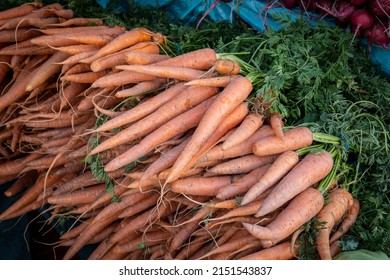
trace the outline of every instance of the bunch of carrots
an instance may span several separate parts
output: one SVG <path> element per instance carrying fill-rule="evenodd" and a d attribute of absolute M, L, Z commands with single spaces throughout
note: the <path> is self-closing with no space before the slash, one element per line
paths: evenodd
<path fill-rule="evenodd" d="M 359 202 L 346 190 L 338 187 L 336 180 L 340 171 L 339 138 L 314 132 L 307 127 L 284 127 L 281 115 L 266 109 L 256 110 L 259 106 L 251 94 L 253 89 L 251 80 L 240 73 L 240 65 L 209 48 L 202 49 L 172 57 L 162 51 L 166 37 L 142 27 L 127 31 L 120 26 L 108 27 L 99 19 L 74 18 L 72 12 L 57 4 L 45 6 L 35 2 L 0 12 L 0 72 L 0 183 L 13 182 L 5 194 L 10 197 L 20 193 L 20 198 L 0 215 L 0 220 L 14 218 L 45 206 L 50 215 L 49 222 L 69 216 L 75 219 L 73 226 L 61 236 L 57 246 L 69 246 L 63 259 L 72 259 L 86 244 L 97 244 L 89 259 L 297 259 L 301 245 L 298 239 L 304 225 L 316 218 L 316 249 L 320 259 L 330 259 L 340 250 L 339 239 L 351 227 L 359 212 Z"/>

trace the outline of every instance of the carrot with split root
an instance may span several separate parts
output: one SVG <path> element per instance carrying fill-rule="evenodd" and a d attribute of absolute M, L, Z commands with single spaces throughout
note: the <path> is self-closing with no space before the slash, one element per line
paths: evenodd
<path fill-rule="evenodd" d="M 269 248 L 290 235 L 300 227 L 311 219 L 320 212 L 324 204 L 324 199 L 322 193 L 317 190 L 312 188 L 308 188 L 293 198 L 286 208 L 280 213 L 277 216 L 272 222 L 265 227 L 247 223 L 243 223 L 243 225 L 248 231 L 252 235 L 260 240 L 261 244 L 264 248 Z"/>
<path fill-rule="evenodd" d="M 233 80 L 217 97 L 215 101 L 211 105 L 203 117 L 182 154 L 178 158 L 172 168 L 170 175 L 167 179 L 167 183 L 175 180 L 191 159 L 201 148 L 203 144 L 212 134 L 215 130 L 230 113 L 247 98 L 252 90 L 252 84 L 246 77 L 237 77 L 237 79 Z"/>
<path fill-rule="evenodd" d="M 263 117 L 252 113 L 247 116 L 242 122 L 235 132 L 227 138 L 221 146 L 223 150 L 227 150 L 236 145 L 246 140 L 247 139 L 256 131 L 262 126 L 263 122 Z"/>
<path fill-rule="evenodd" d="M 275 184 L 287 174 L 299 161 L 299 157 L 297 153 L 293 151 L 287 151 L 278 156 L 272 164 L 264 175 L 260 178 L 258 182 L 251 187 L 242 199 L 241 204 L 246 204 L 251 201 L 255 199 L 262 193 L 269 188 Z"/>
<path fill-rule="evenodd" d="M 196 126 L 199 122 L 210 105 L 214 101 L 214 97 L 205 101 L 193 108 L 181 114 L 164 124 L 141 140 L 139 144 L 135 145 L 122 154 L 107 163 L 104 169 L 107 172 L 113 171 L 130 163 L 147 154 L 160 144 L 170 139 L 175 136 L 179 135 Z"/>
<path fill-rule="evenodd" d="M 275 187 L 266 199 L 255 216 L 260 217 L 269 213 L 277 209 L 303 191 L 324 178 L 329 174 L 333 166 L 333 158 L 327 151 L 323 151 L 316 154 L 308 154 L 286 174 L 283 178 Z"/>
<path fill-rule="evenodd" d="M 335 189 L 329 193 L 329 201 L 321 210 L 317 215 L 317 221 L 321 224 L 317 226 L 316 243 L 316 247 L 318 252 L 321 259 L 326 260 L 332 260 L 330 249 L 330 242 L 329 240 L 331 232 L 334 227 L 342 218 L 353 205 L 353 198 L 351 194 L 347 191 L 339 188 Z"/>
<path fill-rule="evenodd" d="M 340 239 L 352 226 L 356 220 L 359 213 L 360 207 L 360 202 L 355 198 L 354 197 L 352 206 L 348 213 L 342 221 L 339 226 L 337 230 L 331 237 L 329 241 L 331 244 L 336 241 Z"/>

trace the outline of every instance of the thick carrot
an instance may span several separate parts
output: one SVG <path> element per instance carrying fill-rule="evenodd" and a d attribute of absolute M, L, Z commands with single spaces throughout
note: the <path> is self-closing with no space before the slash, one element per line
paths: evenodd
<path fill-rule="evenodd" d="M 284 134 L 284 139 L 282 140 L 276 136 L 270 137 L 265 138 L 260 140 L 253 144 L 253 153 L 259 156 L 281 153 L 288 150 L 296 150 L 301 148 L 306 147 L 311 145 L 313 141 L 313 134 L 309 128 L 305 127 L 299 127 L 288 130 Z"/>
<path fill-rule="evenodd" d="M 138 65 L 132 64 L 134 65 L 123 65 L 117 66 L 114 68 L 121 70 L 136 72 L 138 73 L 152 75 L 164 78 L 169 78 L 178 80 L 183 81 L 188 81 L 204 76 L 210 75 L 205 71 L 188 68 L 170 66 L 150 65 Z"/>
<path fill-rule="evenodd" d="M 112 41 L 115 38 L 122 34 L 124 34 L 124 30 L 123 28 L 118 26 L 115 26 L 110 28 L 99 30 L 95 32 L 88 32 L 70 33 L 66 33 L 62 35 L 57 35 L 63 38 L 77 42 L 83 44 L 101 45 L 105 45 Z"/>
<path fill-rule="evenodd" d="M 231 198 L 236 196 L 239 195 L 245 194 L 267 171 L 270 168 L 271 164 L 267 164 L 263 166 L 255 169 L 237 180 L 236 181 L 220 190 L 216 195 L 217 198 L 222 200 Z M 242 206 L 242 201 L 241 204 Z"/>
<path fill-rule="evenodd" d="M 126 52 L 124 55 L 125 59 L 128 64 L 145 65 L 151 64 L 169 59 L 171 58 L 167 55 L 157 54 L 147 53 L 139 51 L 132 51 L 130 52 Z"/>
<path fill-rule="evenodd" d="M 21 29 L 13 30 L 6 30 L 0 31 L 0 43 L 3 43 L 19 42 L 27 40 L 40 35 L 40 32 L 36 30 L 32 30 L 28 28 L 19 28 Z"/>
<path fill-rule="evenodd" d="M 32 3 L 27 3 L 16 7 L 5 10 L 0 12 L 0 20 L 10 19 L 22 16 L 29 14 L 33 11 L 37 9 L 37 8 L 41 8 L 43 5 L 42 3 L 38 2 L 30 2 Z"/>
<path fill-rule="evenodd" d="M 31 78 L 26 87 L 26 91 L 31 91 L 31 90 L 45 82 L 48 78 L 57 73 L 61 71 L 61 65 L 54 64 L 57 62 L 60 62 L 69 57 L 69 55 L 65 53 L 61 52 L 57 52 L 51 56 L 44 64 L 42 64 L 34 76 Z"/>
<path fill-rule="evenodd" d="M 191 159 L 201 149 L 202 145 L 212 134 L 215 130 L 230 113 L 240 104 L 246 99 L 252 90 L 252 84 L 246 77 L 238 77 L 234 80 L 217 96 L 217 98 L 209 108 L 202 119 L 182 154 L 178 158 L 172 168 L 171 173 L 166 182 L 173 182 Z"/>
<path fill-rule="evenodd" d="M 16 18 L 5 20 L 7 21 L 0 26 L 0 30 L 9 29 L 23 28 L 25 27 L 32 26 L 38 28 L 44 28 L 50 24 L 57 23 L 60 21 L 57 17 L 50 17 L 46 18 L 34 17 L 25 16 L 23 17 Z"/>
<path fill-rule="evenodd" d="M 283 126 L 283 122 L 282 117 L 280 113 L 275 112 L 270 115 L 269 120 L 270 124 L 273 129 L 276 136 L 277 137 L 282 140 L 284 139 Z"/>
<path fill-rule="evenodd" d="M 193 69 L 198 70 L 209 70 L 216 61 L 217 57 L 215 50 L 208 48 L 203 48 L 201 49 L 185 53 L 160 62 L 152 64 L 156 66 L 161 66 L 176 67 Z"/>
<path fill-rule="evenodd" d="M 97 26 L 102 26 L 103 24 L 103 20 L 99 18 L 72 18 L 60 23 L 54 24 L 49 25 L 49 27 L 64 27 L 77 26 L 71 29 L 73 29 L 81 27 L 85 27 L 84 26 L 89 29 Z M 65 33 L 65 32 L 66 31 L 62 32 Z"/>
<path fill-rule="evenodd" d="M 213 88 L 201 87 L 202 88 L 193 87 L 189 87 L 178 95 L 173 99 L 167 102 L 152 113 L 106 140 L 99 145 L 88 154 L 92 155 L 106 150 L 146 135 L 168 121 L 169 120 L 206 100 L 217 93 L 217 89 Z"/>
<path fill-rule="evenodd" d="M 171 189 L 173 192 L 182 193 L 188 195 L 198 195 L 211 196 L 215 196 L 220 189 L 233 182 L 235 180 L 230 176 L 216 176 L 208 178 L 199 177 L 187 178 L 174 181 L 171 185 Z"/>
<path fill-rule="evenodd" d="M 107 164 L 103 169 L 107 172 L 113 171 L 144 156 L 153 150 L 157 146 L 175 136 L 179 135 L 196 126 L 199 122 L 210 105 L 215 100 L 212 98 L 205 101 L 191 109 L 181 114 L 167 122 L 141 140 L 138 144 L 133 146 L 124 153 L 114 159 Z"/>
<path fill-rule="evenodd" d="M 244 174 L 252 171 L 262 166 L 273 163 L 276 157 L 277 156 L 268 156 L 260 157 L 253 155 L 247 155 L 241 157 L 230 160 L 217 165 L 209 169 L 208 172 L 216 174 L 226 175 L 229 174 Z"/>
<path fill-rule="evenodd" d="M 236 130 L 230 137 L 225 140 L 221 147 L 222 147 L 223 150 L 227 150 L 241 142 L 246 140 L 248 138 L 260 128 L 263 123 L 263 117 L 260 116 L 252 113 L 247 116 Z"/>
<path fill-rule="evenodd" d="M 259 239 L 264 248 L 269 248 L 290 235 L 300 227 L 311 219 L 320 212 L 324 204 L 324 199 L 322 193 L 313 188 L 308 188 L 292 199 L 286 208 L 280 213 L 277 216 L 272 222 L 265 227 L 253 224 L 243 223 L 244 227 L 254 236 Z"/>
<path fill-rule="evenodd" d="M 316 247 L 318 252 L 321 259 L 326 260 L 331 260 L 330 243 L 329 239 L 331 232 L 334 227 L 342 218 L 353 205 L 353 198 L 351 194 L 347 191 L 343 189 L 337 188 L 330 192 L 328 197 L 329 201 L 321 210 L 317 215 L 317 220 L 320 224 L 317 228 L 318 230 L 316 236 Z"/>
<path fill-rule="evenodd" d="M 251 201 L 255 199 L 262 193 L 269 188 L 275 184 L 287 174 L 299 161 L 299 157 L 296 152 L 292 151 L 287 151 L 278 156 L 272 164 L 264 175 L 260 178 L 258 182 L 251 187 L 242 199 L 241 204 L 246 204 Z"/>
<path fill-rule="evenodd" d="M 116 97 L 121 98 L 129 97 L 143 94 L 147 93 L 147 92 L 156 90 L 163 86 L 167 83 L 166 79 L 162 78 L 158 78 L 152 81 L 147 81 L 141 82 L 127 89 L 121 90 L 116 92 L 115 95 Z"/>
<path fill-rule="evenodd" d="M 239 65 L 237 62 L 229 60 L 222 59 L 218 59 L 214 64 L 213 67 L 216 72 L 221 75 L 237 75 L 239 74 L 241 70 Z"/>
<path fill-rule="evenodd" d="M 129 84 L 133 84 L 145 81 L 155 80 L 156 76 L 129 71 L 122 71 L 120 72 L 107 75 L 95 81 L 91 86 L 93 88 L 97 88 L 116 87 L 125 85 Z M 1 54 L 1 49 L 0 52 Z"/>
<path fill-rule="evenodd" d="M 343 219 L 340 224 L 336 232 L 334 232 L 329 241 L 331 244 L 341 238 L 352 226 L 355 222 L 359 213 L 360 207 L 360 202 L 355 198 L 354 197 L 352 206 L 347 215 Z"/>
<path fill-rule="evenodd" d="M 186 85 L 191 86 L 189 85 L 198 86 L 207 86 L 222 87 L 226 87 L 231 81 L 237 77 L 238 76 L 234 75 L 232 76 L 224 76 L 218 77 L 204 78 L 192 80 L 188 82 L 186 82 Z"/>
<path fill-rule="evenodd" d="M 135 28 L 131 30 L 122 34 L 100 49 L 97 54 L 97 57 L 102 57 L 116 52 L 136 44 L 140 42 L 146 41 L 150 41 L 151 40 L 154 33 L 149 30 L 145 28 Z"/>
<path fill-rule="evenodd" d="M 44 47 L 49 47 L 47 46 L 53 47 L 57 47 L 68 46 L 77 45 L 78 43 L 77 41 L 64 38 L 59 35 L 44 35 L 30 39 L 30 42 L 34 45 Z"/>
<path fill-rule="evenodd" d="M 257 252 L 247 255 L 243 257 L 239 258 L 239 260 L 286 260 L 295 259 L 295 256 L 298 254 L 299 248 L 298 246 L 293 246 L 295 247 L 291 248 L 292 246 L 290 241 L 286 241 L 282 243 L 281 243 L 269 248 L 263 249 Z"/>

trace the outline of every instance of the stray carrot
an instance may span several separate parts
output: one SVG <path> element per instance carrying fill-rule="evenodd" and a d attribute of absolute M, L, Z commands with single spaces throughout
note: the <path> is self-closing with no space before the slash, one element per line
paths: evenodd
<path fill-rule="evenodd" d="M 215 62 L 213 67 L 216 72 L 221 75 L 237 75 L 239 74 L 241 70 L 239 65 L 237 62 L 223 59 L 220 59 Z"/>
<path fill-rule="evenodd" d="M 318 231 L 316 237 L 316 247 L 318 252 L 321 259 L 326 260 L 332 260 L 330 249 L 330 242 L 329 240 L 330 234 L 333 228 L 341 219 L 344 215 L 350 209 L 353 204 L 353 198 L 351 194 L 347 191 L 339 188 L 335 189 L 329 193 L 329 201 L 321 210 L 317 215 L 317 221 L 322 224 L 317 227 Z"/>

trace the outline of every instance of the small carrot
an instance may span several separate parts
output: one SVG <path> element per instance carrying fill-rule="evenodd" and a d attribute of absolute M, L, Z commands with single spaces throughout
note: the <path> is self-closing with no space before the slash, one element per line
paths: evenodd
<path fill-rule="evenodd" d="M 290 241 L 286 241 L 282 243 L 281 243 L 269 248 L 263 249 L 257 252 L 247 255 L 243 257 L 239 258 L 239 260 L 287 260 L 294 259 L 296 255 L 297 255 L 299 250 L 299 246 L 294 246 L 292 249 L 291 243 Z"/>
<path fill-rule="evenodd" d="M 158 89 L 166 84 L 168 82 L 164 79 L 162 78 L 158 78 L 152 81 L 147 81 L 141 82 L 127 89 L 121 90 L 116 92 L 114 96 L 121 98 L 134 96 L 144 94 L 150 91 L 153 91 Z"/>
<path fill-rule="evenodd" d="M 258 217 L 269 213 L 275 210 L 307 188 L 323 179 L 331 170 L 333 166 L 333 160 L 331 156 L 328 152 L 324 151 L 317 154 L 308 154 L 286 174 L 283 178 L 275 187 L 266 199 L 255 216 Z"/>
<path fill-rule="evenodd" d="M 347 191 L 343 189 L 337 188 L 329 193 L 329 201 L 321 210 L 317 215 L 317 220 L 320 224 L 317 228 L 318 230 L 316 236 L 316 247 L 318 252 L 321 259 L 326 260 L 330 260 L 332 259 L 330 251 L 330 239 L 329 241 L 330 234 L 334 226 L 338 223 L 351 207 L 353 204 L 353 198 L 351 194 Z"/>
<path fill-rule="evenodd" d="M 243 205 L 253 200 L 267 189 L 277 183 L 281 179 L 299 162 L 299 157 L 296 152 L 291 151 L 287 151 L 278 156 L 275 160 L 271 165 L 267 171 L 259 180 L 259 181 L 250 188 L 243 198 L 241 202 Z"/>
<path fill-rule="evenodd" d="M 320 212 L 324 204 L 324 199 L 322 193 L 313 188 L 308 188 L 293 198 L 286 208 L 280 213 L 277 216 L 272 222 L 265 227 L 253 224 L 243 223 L 244 227 L 254 236 L 259 239 L 264 248 L 269 248 L 290 235 L 300 227 Z"/>
<path fill-rule="evenodd" d="M 208 172 L 218 174 L 225 174 L 223 175 L 232 174 L 244 174 L 252 171 L 257 168 L 271 163 L 275 160 L 276 156 L 268 156 L 260 157 L 253 155 L 247 155 L 241 157 L 224 162 L 213 167 L 208 170 Z"/>
<path fill-rule="evenodd" d="M 280 113 L 275 112 L 270 114 L 269 120 L 270 124 L 274 131 L 276 136 L 277 137 L 282 140 L 284 139 L 283 126 L 283 122 L 282 117 Z"/>
<path fill-rule="evenodd" d="M 250 137 L 253 133 L 259 129 L 263 123 L 263 119 L 261 116 L 252 113 L 247 116 L 240 125 L 237 129 L 230 137 L 226 139 L 222 145 L 222 150 L 227 150 Z"/>
<path fill-rule="evenodd" d="M 360 207 L 360 202 L 355 198 L 354 197 L 352 206 L 348 213 L 342 221 L 337 230 L 331 237 L 329 241 L 331 244 L 333 243 L 342 237 L 352 226 L 356 220 L 359 213 Z"/>
<path fill-rule="evenodd" d="M 154 54 L 137 51 L 132 51 L 130 52 L 126 52 L 124 55 L 125 59 L 128 64 L 145 65 L 151 64 L 169 59 L 170 57 L 167 55 L 158 54 Z"/>
<path fill-rule="evenodd" d="M 66 81 L 78 83 L 84 83 L 91 84 L 97 80 L 98 79 L 108 74 L 108 71 L 106 70 L 102 70 L 104 71 L 94 72 L 90 72 L 71 74 L 67 74 L 61 77 L 60 80 L 62 81 Z"/>
<path fill-rule="evenodd" d="M 133 84 L 145 81 L 155 80 L 156 76 L 129 71 L 122 71 L 120 72 L 119 72 L 104 76 L 94 82 L 91 86 L 93 88 L 97 88 L 116 87 L 125 85 L 129 84 Z M 1 54 L 1 49 L 0 52 Z"/>
<path fill-rule="evenodd" d="M 192 86 L 207 86 L 222 87 L 226 87 L 231 81 L 237 77 L 238 76 L 235 75 L 231 76 L 226 76 L 206 78 L 195 79 L 185 83 L 187 84 L 185 85 Z"/>
<path fill-rule="evenodd" d="M 39 173 L 35 170 L 32 170 L 22 175 L 6 190 L 4 191 L 4 195 L 8 197 L 11 197 L 28 187 L 31 183 L 32 185 L 38 177 Z"/>
<path fill-rule="evenodd" d="M 239 65 L 237 62 L 223 59 L 220 59 L 216 61 L 213 66 L 215 71 L 219 74 L 222 75 L 237 75 L 239 74 L 241 70 Z"/>
<path fill-rule="evenodd" d="M 63 22 L 55 24 L 50 24 L 49 27 L 63 27 L 76 26 L 76 28 L 79 27 L 85 26 L 89 28 L 103 25 L 103 20 L 99 18 L 72 18 Z"/>
<path fill-rule="evenodd" d="M 259 156 L 281 153 L 288 150 L 296 150 L 300 148 L 306 147 L 311 145 L 313 141 L 313 134 L 309 128 L 305 127 L 298 127 L 289 130 L 284 133 L 284 139 L 282 140 L 276 136 L 264 138 L 253 144 L 253 153 Z"/>

